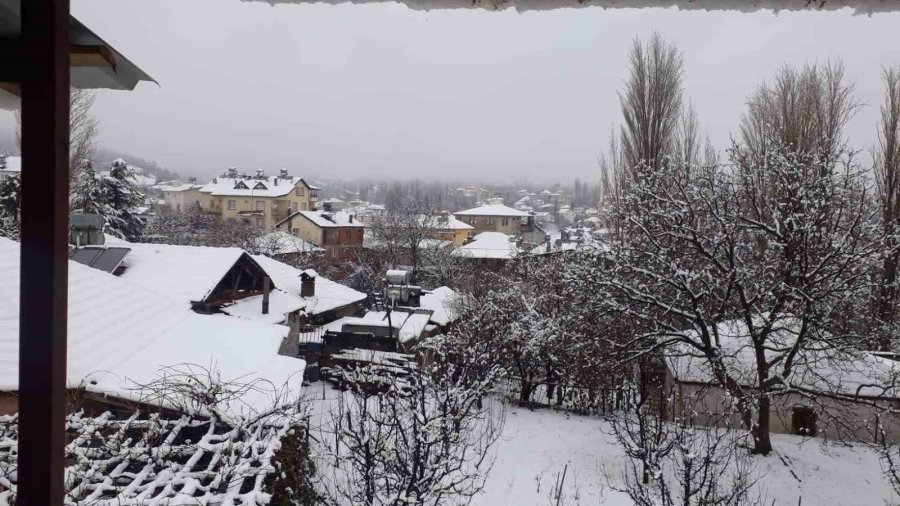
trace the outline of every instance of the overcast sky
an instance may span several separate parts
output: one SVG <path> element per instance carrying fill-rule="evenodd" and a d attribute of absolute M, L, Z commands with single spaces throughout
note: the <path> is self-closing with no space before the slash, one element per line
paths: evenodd
<path fill-rule="evenodd" d="M 143 82 L 134 92 L 99 91 L 95 111 L 101 122 L 100 145 L 156 161 L 170 169 L 205 177 L 231 167 L 274 171 L 281 167 L 310 177 L 380 175 L 507 180 L 525 178 L 534 181 L 596 178 L 597 156 L 605 146 L 612 125 L 620 121 L 617 91 L 626 75 L 625 54 L 631 39 L 657 30 L 684 50 L 686 96 L 695 103 L 702 123 L 717 147 L 725 148 L 738 123 L 747 94 L 782 64 L 842 57 L 866 107 L 854 118 L 848 133 L 859 148 L 873 141 L 881 89 L 881 66 L 900 62 L 900 45 L 896 44 L 900 13 L 860 17 L 847 12 L 759 14 L 684 12 L 673 10 L 603 10 L 596 8 L 525 13 L 470 10 L 420 12 L 398 5 L 280 5 L 232 0 L 73 0 L 73 14 L 158 80 L 161 86 Z M 0 136 L 12 137 L 13 117 L 5 112 L 0 119 Z"/>

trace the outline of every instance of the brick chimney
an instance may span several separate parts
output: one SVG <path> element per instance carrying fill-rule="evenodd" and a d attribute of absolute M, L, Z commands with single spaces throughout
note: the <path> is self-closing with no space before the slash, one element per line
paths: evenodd
<path fill-rule="evenodd" d="M 315 276 L 307 273 L 308 272 L 304 272 L 300 274 L 301 282 L 300 296 L 306 298 L 315 296 Z"/>

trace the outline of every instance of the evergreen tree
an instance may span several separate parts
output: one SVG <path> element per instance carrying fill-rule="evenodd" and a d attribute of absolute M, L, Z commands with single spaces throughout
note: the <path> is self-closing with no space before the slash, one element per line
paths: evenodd
<path fill-rule="evenodd" d="M 81 214 L 104 214 L 101 212 L 102 202 L 102 191 L 103 189 L 92 164 L 89 163 L 84 166 L 75 179 L 73 187 L 70 190 L 70 208 L 72 213 Z"/>
<path fill-rule="evenodd" d="M 12 175 L 7 177 L 0 179 L 0 236 L 11 238 L 17 240 L 19 236 L 20 196 L 21 187 L 19 175 Z"/>
<path fill-rule="evenodd" d="M 128 240 L 135 240 L 143 236 L 144 220 L 136 214 L 136 208 L 143 203 L 143 196 L 134 183 L 134 171 L 122 160 L 115 160 L 107 175 L 99 180 L 100 194 L 99 205 L 99 213 L 105 217 L 107 224 L 107 232 L 115 236 Z"/>

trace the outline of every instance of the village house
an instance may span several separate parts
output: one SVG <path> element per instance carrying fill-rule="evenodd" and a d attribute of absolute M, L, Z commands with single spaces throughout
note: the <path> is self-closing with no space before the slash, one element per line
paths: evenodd
<path fill-rule="evenodd" d="M 177 212 L 193 210 L 199 210 L 202 196 L 200 190 L 204 185 L 198 185 L 193 180 L 186 183 L 179 181 L 169 181 L 155 186 L 155 188 L 163 193 L 165 205 Z"/>
<path fill-rule="evenodd" d="M 357 250 L 363 246 L 364 234 L 364 225 L 356 219 L 352 214 L 341 211 L 332 213 L 323 211 L 296 211 L 275 225 L 277 229 L 288 232 L 316 246 L 325 250 L 324 255 L 326 259 L 338 262 L 343 262 L 353 259 Z"/>
<path fill-rule="evenodd" d="M 453 213 L 457 218 L 473 227 L 473 233 L 478 234 L 484 232 L 496 232 L 520 238 L 527 242 L 536 244 L 542 242 L 545 234 L 537 225 L 530 213 L 509 207 L 497 200 L 492 200 L 491 203 L 482 206 Z"/>
<path fill-rule="evenodd" d="M 262 170 L 258 170 L 255 175 L 239 174 L 236 168 L 230 168 L 227 172 L 199 188 L 199 196 L 200 210 L 221 216 L 225 220 L 245 220 L 260 228 L 270 229 L 293 213 L 315 209 L 317 195 L 319 188 L 308 184 L 303 178 L 289 175 L 287 169 L 282 169 L 277 176 L 266 176 Z"/>
<path fill-rule="evenodd" d="M 502 268 L 507 262 L 519 255 L 520 249 L 516 242 L 514 237 L 498 232 L 483 232 L 478 234 L 468 243 L 453 251 L 452 255 L 473 261 L 495 270 Z"/>
<path fill-rule="evenodd" d="M 465 244 L 472 236 L 474 227 L 458 219 L 447 211 L 443 211 L 438 214 L 422 217 L 427 229 L 426 234 L 428 238 L 436 240 L 450 243 L 455 247 L 459 247 Z"/>
<path fill-rule="evenodd" d="M 795 367 L 782 393 L 772 394 L 770 428 L 771 432 L 839 440 L 881 441 L 883 437 L 893 441 L 900 436 L 900 418 L 895 414 L 900 405 L 900 390 L 897 386 L 900 363 L 878 355 L 864 352 L 847 355 L 832 351 L 801 349 L 795 358 Z M 642 376 L 641 381 L 650 390 L 651 400 L 659 406 L 660 413 L 669 418 L 689 418 L 696 424 L 741 429 L 741 420 L 734 407 L 732 398 L 714 377 L 706 358 L 682 345 L 676 345 L 663 350 Z M 718 328 L 719 346 L 729 373 L 748 389 L 752 389 L 756 381 L 755 354 L 750 346 L 745 323 L 736 320 L 719 323 Z M 794 334 L 786 329 L 779 332 L 775 339 L 787 344 Z"/>

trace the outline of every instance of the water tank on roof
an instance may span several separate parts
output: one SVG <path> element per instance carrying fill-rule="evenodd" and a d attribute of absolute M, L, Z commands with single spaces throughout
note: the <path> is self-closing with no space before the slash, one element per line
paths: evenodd
<path fill-rule="evenodd" d="M 386 276 L 386 280 L 389 285 L 408 285 L 410 281 L 410 273 L 405 270 L 393 269 L 387 271 Z"/>

